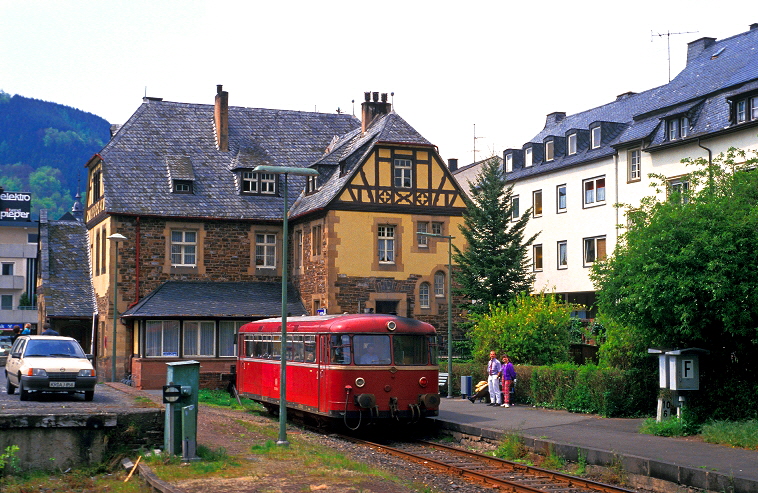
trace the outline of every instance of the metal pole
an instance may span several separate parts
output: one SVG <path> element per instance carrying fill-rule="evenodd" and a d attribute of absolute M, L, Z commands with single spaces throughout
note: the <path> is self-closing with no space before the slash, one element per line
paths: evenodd
<path fill-rule="evenodd" d="M 117 343 L 116 345 L 117 329 L 117 297 L 118 281 L 117 277 L 118 261 L 118 241 L 113 241 L 115 251 L 115 255 L 113 271 L 113 325 L 112 330 L 111 353 L 111 382 L 116 382 L 116 370 L 117 366 L 116 361 L 116 351 Z"/>
<path fill-rule="evenodd" d="M 276 445 L 289 446 L 286 434 L 287 408 L 286 407 L 286 359 L 287 337 L 287 300 L 288 256 L 288 193 L 287 184 L 288 174 L 284 173 L 283 193 L 284 201 L 282 244 L 282 293 L 281 297 L 282 301 L 281 314 L 281 348 L 280 371 L 280 398 L 279 421 L 279 438 Z"/>
<path fill-rule="evenodd" d="M 452 237 L 448 236 L 448 267 L 447 290 L 448 305 L 447 310 L 448 340 L 448 385 L 447 383 L 448 391 L 448 398 L 452 398 L 452 381 L 453 377 L 452 368 L 452 293 L 451 289 L 452 283 L 451 279 L 452 277 L 452 255 L 451 251 L 452 241 Z"/>

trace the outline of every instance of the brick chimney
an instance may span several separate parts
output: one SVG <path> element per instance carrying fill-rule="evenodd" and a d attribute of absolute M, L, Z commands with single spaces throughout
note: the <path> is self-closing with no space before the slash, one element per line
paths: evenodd
<path fill-rule="evenodd" d="M 222 85 L 218 84 L 217 87 L 217 92 L 215 99 L 214 119 L 216 134 L 216 143 L 217 147 L 220 151 L 227 152 L 229 148 L 228 109 L 228 92 L 222 90 Z"/>
<path fill-rule="evenodd" d="M 379 92 L 364 92 L 364 98 L 365 100 L 362 104 L 362 133 L 365 133 L 367 128 L 376 117 L 377 116 L 387 114 L 391 111 L 391 103 L 387 103 L 387 93 L 381 93 L 381 103 L 379 100 Z M 371 100 L 371 96 L 373 96 L 373 101 Z"/>

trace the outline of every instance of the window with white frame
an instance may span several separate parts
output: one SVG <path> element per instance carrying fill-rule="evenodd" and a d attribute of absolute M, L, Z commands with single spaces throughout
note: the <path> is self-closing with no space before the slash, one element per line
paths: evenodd
<path fill-rule="evenodd" d="M 236 336 L 240 327 L 247 322 L 242 321 L 219 321 L 218 344 L 218 357 L 231 357 L 236 356 L 235 349 Z"/>
<path fill-rule="evenodd" d="M 408 159 L 394 159 L 394 186 L 400 188 L 412 188 L 412 160 Z"/>
<path fill-rule="evenodd" d="M 566 269 L 568 265 L 567 258 L 568 260 L 567 253 L 567 240 L 557 242 L 557 269 Z"/>
<path fill-rule="evenodd" d="M 604 176 L 583 180 L 584 202 L 584 207 L 591 207 L 605 204 L 605 176 Z"/>
<path fill-rule="evenodd" d="M 566 212 L 567 208 L 567 188 L 565 184 L 556 186 L 556 197 L 557 213 L 561 213 Z"/>
<path fill-rule="evenodd" d="M 269 173 L 255 173 L 257 172 L 247 171 L 243 171 L 240 176 L 241 180 L 241 192 L 253 194 L 276 194 L 276 185 L 277 179 L 275 174 Z"/>
<path fill-rule="evenodd" d="M 533 191 L 533 217 L 541 217 L 543 212 L 542 207 L 542 190 Z"/>
<path fill-rule="evenodd" d="M 378 228 L 378 251 L 379 263 L 390 264 L 395 263 L 395 226 L 391 225 L 380 225 Z"/>
<path fill-rule="evenodd" d="M 417 234 L 417 241 L 418 247 L 424 248 L 428 248 L 428 237 L 422 234 Z M 428 233 L 429 223 L 420 221 L 417 224 L 417 233 Z"/>
<path fill-rule="evenodd" d="M 543 269 L 542 244 L 533 245 L 533 271 L 542 271 Z"/>
<path fill-rule="evenodd" d="M 179 357 L 179 320 L 147 320 L 145 324 L 145 355 L 148 357 Z"/>
<path fill-rule="evenodd" d="M 568 135 L 567 140 L 567 153 L 568 155 L 572 155 L 577 153 L 577 133 L 573 133 Z"/>
<path fill-rule="evenodd" d="M 596 149 L 594 148 L 599 148 L 601 144 L 601 128 L 600 126 L 596 126 L 591 129 L 591 148 Z"/>
<path fill-rule="evenodd" d="M 318 190 L 318 176 L 309 176 L 307 177 L 306 186 L 306 194 L 309 194 L 314 192 Z"/>
<path fill-rule="evenodd" d="M 197 232 L 184 230 L 171 230 L 171 266 L 192 267 L 196 266 L 197 238 Z"/>
<path fill-rule="evenodd" d="M 207 357 L 211 356 L 215 356 L 215 335 L 216 333 L 214 321 L 184 321 L 183 326 L 183 356 L 188 357 L 203 356 Z"/>
<path fill-rule="evenodd" d="M 752 97 L 748 99 L 750 106 L 750 112 L 751 120 L 757 120 L 758 118 L 758 96 L 754 97 Z"/>
<path fill-rule="evenodd" d="M 584 262 L 584 266 L 589 266 L 598 260 L 601 260 L 606 257 L 606 236 L 597 236 L 599 237 L 584 238 L 584 250 L 583 254 Z"/>
<path fill-rule="evenodd" d="M 525 161 L 524 166 L 527 167 L 531 167 L 533 163 L 532 154 L 532 148 L 530 147 L 526 149 L 525 150 Z"/>
<path fill-rule="evenodd" d="M 731 119 L 734 123 L 738 124 L 758 119 L 758 96 L 743 97 L 744 98 L 737 100 L 731 99 L 732 111 Z"/>
<path fill-rule="evenodd" d="M 512 172 L 513 170 L 513 155 L 514 154 L 510 153 L 505 155 L 505 171 L 508 172 Z"/>
<path fill-rule="evenodd" d="M 434 291 L 435 297 L 445 297 L 445 273 L 441 271 L 437 271 L 434 276 Z"/>
<path fill-rule="evenodd" d="M 174 187 L 173 191 L 176 193 L 180 193 L 191 194 L 193 191 L 193 182 L 189 180 L 173 180 Z"/>
<path fill-rule="evenodd" d="M 668 186 L 667 188 L 669 199 L 684 204 L 688 203 L 689 199 L 687 193 L 689 190 L 690 185 L 689 181 L 680 178 L 676 178 L 668 181 Z"/>
<path fill-rule="evenodd" d="M 511 198 L 511 219 L 512 221 L 516 221 L 518 220 L 520 215 L 519 208 L 519 197 L 520 196 L 516 195 Z"/>
<path fill-rule="evenodd" d="M 666 140 L 674 140 L 687 137 L 689 130 L 689 119 L 683 115 L 682 117 L 674 118 L 667 120 L 666 129 L 667 127 Z"/>
<path fill-rule="evenodd" d="M 2 268 L 1 275 L 6 276 L 13 276 L 14 274 L 14 263 L 12 262 L 3 262 L 2 264 Z"/>
<path fill-rule="evenodd" d="M 550 141 L 545 142 L 544 147 L 545 145 L 545 160 L 548 161 L 552 161 L 554 158 L 554 141 L 550 140 Z"/>
<path fill-rule="evenodd" d="M 432 234 L 441 235 L 442 235 L 443 227 L 443 223 L 441 222 L 432 222 Z"/>
<path fill-rule="evenodd" d="M 255 264 L 257 268 L 261 268 L 272 269 L 276 267 L 276 234 L 270 233 L 257 233 L 255 236 L 256 240 L 255 251 Z"/>
<path fill-rule="evenodd" d="M 430 308 L 430 286 L 428 282 L 422 282 L 419 287 L 419 303 L 422 308 Z"/>
<path fill-rule="evenodd" d="M 633 149 L 628 152 L 628 181 L 639 181 L 641 178 L 641 149 Z"/>

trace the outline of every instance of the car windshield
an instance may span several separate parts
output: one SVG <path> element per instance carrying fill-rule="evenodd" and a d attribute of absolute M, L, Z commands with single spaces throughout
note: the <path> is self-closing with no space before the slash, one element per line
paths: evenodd
<path fill-rule="evenodd" d="M 64 340 L 30 340 L 27 345 L 24 357 L 53 357 L 84 358 L 86 357 L 80 346 L 76 341 Z"/>

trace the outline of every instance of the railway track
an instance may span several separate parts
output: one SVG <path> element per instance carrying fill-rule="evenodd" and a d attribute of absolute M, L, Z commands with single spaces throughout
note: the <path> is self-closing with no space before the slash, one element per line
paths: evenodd
<path fill-rule="evenodd" d="M 440 444 L 423 441 L 417 441 L 393 447 L 350 437 L 343 437 L 344 439 L 370 447 L 402 458 L 492 487 L 507 491 L 522 493 L 548 492 L 555 493 L 581 493 L 585 492 L 630 493 L 634 491 L 581 478 L 509 461 Z"/>

